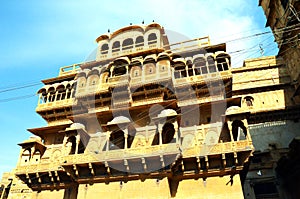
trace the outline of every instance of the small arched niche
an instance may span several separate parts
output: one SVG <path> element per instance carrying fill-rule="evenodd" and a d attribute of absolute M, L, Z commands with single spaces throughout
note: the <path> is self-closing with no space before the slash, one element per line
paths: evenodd
<path fill-rule="evenodd" d="M 115 41 L 112 46 L 112 52 L 116 52 L 120 51 L 120 41 Z"/>
<path fill-rule="evenodd" d="M 248 96 L 244 97 L 244 100 L 243 101 L 247 107 L 253 107 L 254 99 L 252 96 Z"/>
<path fill-rule="evenodd" d="M 107 43 L 106 43 L 102 45 L 101 48 L 101 54 L 108 54 L 109 47 Z"/>
<path fill-rule="evenodd" d="M 244 124 L 241 120 L 234 120 L 232 123 L 232 133 L 234 141 L 246 140 L 247 138 L 247 129 Z"/>
<path fill-rule="evenodd" d="M 40 162 L 41 158 L 41 154 L 40 150 L 36 150 L 33 155 L 32 159 L 32 163 L 37 164 Z"/>
<path fill-rule="evenodd" d="M 206 65 L 206 60 L 204 56 L 198 56 L 200 57 L 195 57 L 193 61 L 194 68 L 194 72 L 196 76 L 197 75 L 207 74 L 208 72 Z"/>
<path fill-rule="evenodd" d="M 174 64 L 174 73 L 175 73 L 174 75 L 175 79 L 187 77 L 186 65 L 185 64 L 183 61 L 176 61 Z"/>
<path fill-rule="evenodd" d="M 67 140 L 66 146 L 67 150 L 67 154 L 71 155 L 74 154 L 75 154 L 76 150 L 76 137 L 74 136 L 70 136 Z"/>
<path fill-rule="evenodd" d="M 21 160 L 20 164 L 22 165 L 26 165 L 29 164 L 31 157 L 31 150 L 29 149 L 25 149 L 22 154 L 21 156 Z"/>
<path fill-rule="evenodd" d="M 217 54 L 216 58 L 218 71 L 221 71 L 219 72 L 229 70 L 230 60 L 230 56 L 226 53 L 222 52 L 224 53 L 221 53 Z"/>
<path fill-rule="evenodd" d="M 148 45 L 156 44 L 157 42 L 157 37 L 156 33 L 152 33 L 148 35 Z"/>
<path fill-rule="evenodd" d="M 137 47 L 141 47 L 144 46 L 144 37 L 142 36 L 138 36 L 136 39 L 135 44 L 136 49 Z"/>
<path fill-rule="evenodd" d="M 128 38 L 124 40 L 122 44 L 122 50 L 127 50 L 133 48 L 133 43 L 134 45 L 133 40 L 132 38 Z"/>

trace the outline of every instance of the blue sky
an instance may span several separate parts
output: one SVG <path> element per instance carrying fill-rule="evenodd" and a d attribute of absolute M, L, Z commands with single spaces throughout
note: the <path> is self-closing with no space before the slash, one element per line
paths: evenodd
<path fill-rule="evenodd" d="M 270 30 L 264 27 L 266 21 L 261 7 L 258 7 L 258 1 L 238 0 L 225 1 L 221 0 L 208 1 L 204 0 L 191 0 L 187 1 L 177 0 L 151 0 L 144 1 L 136 0 L 120 1 L 114 0 L 108 1 L 86 0 L 62 0 L 58 1 L 52 0 L 37 1 L 31 0 L 21 1 L 11 0 L 0 2 L 0 9 L 0 119 L 2 142 L 0 146 L 0 177 L 4 171 L 9 171 L 15 167 L 18 157 L 20 148 L 17 144 L 28 138 L 31 134 L 25 129 L 47 125 L 35 112 L 37 101 L 37 96 L 26 98 L 22 96 L 35 94 L 42 84 L 36 86 L 3 92 L 7 89 L 37 83 L 42 79 L 58 76 L 59 67 L 76 63 L 83 62 L 96 47 L 95 38 L 109 30 L 114 31 L 131 23 L 139 24 L 144 20 L 146 24 L 154 20 L 164 26 L 167 32 L 172 32 L 170 40 L 175 42 L 178 37 L 174 32 L 180 33 L 186 38 L 195 38 L 209 35 L 213 44 L 234 40 L 227 44 L 227 51 L 231 52 L 246 49 L 240 53 L 231 53 L 234 67 L 240 67 L 244 58 L 256 57 L 260 56 L 259 43 L 264 49 L 264 55 L 273 55 L 278 52 L 271 33 L 246 39 L 236 39 Z M 5 99 L 18 97 L 22 100 L 7 100 Z"/>

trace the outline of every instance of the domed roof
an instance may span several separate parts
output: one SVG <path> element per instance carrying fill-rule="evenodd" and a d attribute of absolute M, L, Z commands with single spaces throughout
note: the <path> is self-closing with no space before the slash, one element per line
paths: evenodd
<path fill-rule="evenodd" d="M 79 123 L 73 123 L 70 127 L 70 129 L 85 129 L 85 126 L 83 124 Z"/>
<path fill-rule="evenodd" d="M 177 116 L 177 112 L 175 110 L 171 109 L 165 109 L 159 114 L 158 114 L 157 118 L 160 118 L 173 116 Z"/>
<path fill-rule="evenodd" d="M 231 107 L 227 108 L 225 114 L 228 115 L 233 114 L 240 111 L 241 108 L 238 106 L 229 106 Z"/>
<path fill-rule="evenodd" d="M 126 123 L 130 123 L 131 122 L 130 119 L 124 116 L 118 116 L 114 118 L 112 119 L 114 120 L 112 120 L 106 124 L 110 125 L 119 124 Z"/>

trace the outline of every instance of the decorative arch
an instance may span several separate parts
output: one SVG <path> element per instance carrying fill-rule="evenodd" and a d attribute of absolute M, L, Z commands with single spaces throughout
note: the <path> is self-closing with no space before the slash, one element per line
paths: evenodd
<path fill-rule="evenodd" d="M 86 85 L 86 77 L 85 76 L 81 76 L 77 78 L 77 90 L 84 88 Z"/>
<path fill-rule="evenodd" d="M 57 93 L 56 100 L 56 101 L 63 100 L 66 98 L 66 89 L 64 85 L 62 84 L 60 85 L 56 88 Z"/>
<path fill-rule="evenodd" d="M 101 47 L 101 54 L 108 54 L 109 46 L 106 42 L 105 45 L 104 43 Z"/>
<path fill-rule="evenodd" d="M 126 57 L 121 57 L 117 59 L 113 62 L 113 69 L 112 74 L 113 78 L 115 76 L 119 76 L 127 74 L 128 66 L 130 62 L 130 60 Z"/>
<path fill-rule="evenodd" d="M 47 94 L 48 96 L 47 91 L 47 89 L 44 87 L 42 88 L 36 93 L 40 95 L 40 99 L 39 103 L 47 103 L 48 101 Z"/>
<path fill-rule="evenodd" d="M 245 99 L 243 100 L 245 104 L 249 107 L 252 107 L 254 102 L 254 98 L 251 96 L 247 96 L 243 98 Z"/>
<path fill-rule="evenodd" d="M 108 70 L 102 73 L 101 74 L 99 79 L 101 83 L 107 83 L 108 81 L 109 75 L 109 71 Z"/>
<path fill-rule="evenodd" d="M 122 44 L 122 50 L 127 50 L 133 48 L 133 45 L 134 43 L 132 38 L 128 38 L 124 40 Z"/>
<path fill-rule="evenodd" d="M 230 64 L 230 55 L 224 52 L 220 52 L 216 54 L 216 59 L 218 71 L 224 71 L 229 70 Z"/>
<path fill-rule="evenodd" d="M 194 72 L 196 76 L 197 75 L 207 74 L 208 72 L 206 65 L 206 60 L 204 56 L 202 55 L 203 56 L 198 56 L 194 57 L 192 61 L 193 61 Z"/>
<path fill-rule="evenodd" d="M 73 134 L 73 136 L 70 136 L 67 140 L 66 146 L 67 148 L 67 154 L 71 155 L 74 154 L 75 154 L 76 150 L 76 138 Z"/>
<path fill-rule="evenodd" d="M 177 78 L 182 78 L 187 77 L 186 65 L 183 59 L 182 58 L 178 58 L 174 60 L 174 76 L 177 80 Z"/>
<path fill-rule="evenodd" d="M 140 77 L 142 74 L 142 72 L 141 65 L 136 65 L 132 67 L 131 66 L 130 74 L 131 72 L 130 76 L 134 78 L 136 77 Z"/>
<path fill-rule="evenodd" d="M 135 41 L 135 47 L 140 47 L 144 46 L 144 37 L 142 36 L 138 36 Z"/>
<path fill-rule="evenodd" d="M 116 52 L 120 51 L 120 45 L 121 47 L 120 42 L 121 41 L 115 41 L 112 46 L 112 52 Z"/>
<path fill-rule="evenodd" d="M 217 72 L 217 68 L 215 63 L 215 59 L 213 55 L 212 54 L 208 54 L 206 59 L 207 61 L 207 65 L 209 73 L 212 73 Z"/>
<path fill-rule="evenodd" d="M 33 155 L 32 159 L 33 163 L 39 164 L 37 163 L 39 163 L 41 158 L 41 154 L 40 150 L 36 150 Z"/>
<path fill-rule="evenodd" d="M 53 86 L 48 89 L 49 96 L 49 100 L 48 98 L 49 102 L 54 102 L 55 98 L 55 95 L 56 91 L 54 87 Z"/>
<path fill-rule="evenodd" d="M 25 165 L 29 164 L 31 157 L 31 149 L 24 149 L 23 153 L 22 151 L 21 160 L 21 165 Z"/>
<path fill-rule="evenodd" d="M 172 123 L 166 122 L 168 123 L 165 123 L 162 129 L 162 144 L 165 144 L 170 143 L 174 141 L 174 142 L 176 141 L 172 139 L 174 139 L 175 131 L 174 125 Z"/>
<path fill-rule="evenodd" d="M 191 57 L 187 57 L 186 59 L 185 57 L 185 60 L 187 71 L 188 76 L 194 76 L 193 64 L 192 59 Z"/>
<path fill-rule="evenodd" d="M 232 123 L 232 133 L 234 141 L 245 140 L 247 137 L 247 129 L 244 124 L 241 120 L 234 120 Z"/>
<path fill-rule="evenodd" d="M 154 44 L 157 43 L 157 37 L 156 33 L 152 33 L 148 35 L 148 45 Z"/>
<path fill-rule="evenodd" d="M 74 96 L 72 92 L 73 92 L 74 84 L 74 83 L 70 84 L 67 84 L 66 87 L 66 98 L 69 99 Z"/>
<path fill-rule="evenodd" d="M 115 131 L 110 134 L 109 143 L 109 150 L 111 150 L 124 149 L 125 145 L 125 139 L 124 132 L 122 130 L 118 130 L 116 131 Z"/>

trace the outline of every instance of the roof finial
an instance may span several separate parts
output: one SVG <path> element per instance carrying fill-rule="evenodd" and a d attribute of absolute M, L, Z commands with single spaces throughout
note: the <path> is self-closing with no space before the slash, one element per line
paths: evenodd
<path fill-rule="evenodd" d="M 108 29 L 108 33 L 110 33 L 110 29 Z"/>
<path fill-rule="evenodd" d="M 129 24 L 132 25 L 132 23 Z"/>
<path fill-rule="evenodd" d="M 154 22 L 154 20 L 151 21 Z"/>
<path fill-rule="evenodd" d="M 143 19 L 142 24 L 144 24 L 144 20 Z"/>

